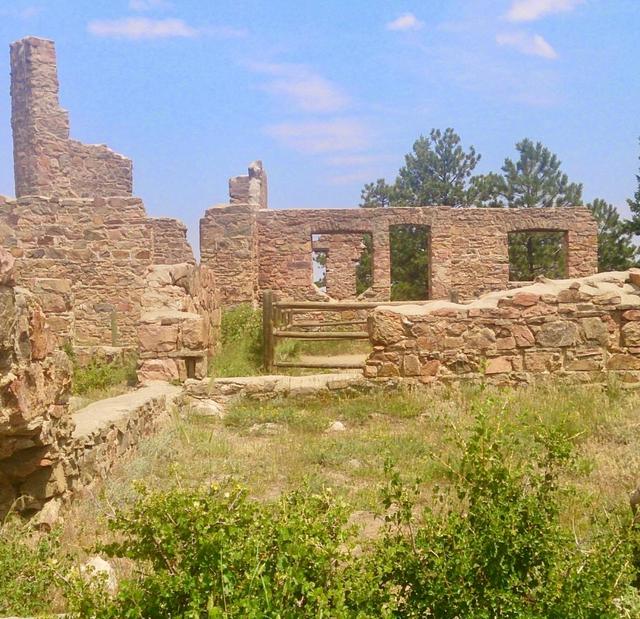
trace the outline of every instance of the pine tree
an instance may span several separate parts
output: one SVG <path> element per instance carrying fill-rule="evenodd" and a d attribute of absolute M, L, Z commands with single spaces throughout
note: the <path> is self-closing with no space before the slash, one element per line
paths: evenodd
<path fill-rule="evenodd" d="M 616 208 L 602 199 L 596 199 L 587 205 L 598 223 L 598 271 L 626 270 L 635 264 L 637 255 L 637 247 L 633 244 L 632 233 L 628 231 L 628 223 L 621 220 Z"/>
<path fill-rule="evenodd" d="M 639 170 L 639 174 L 636 175 L 637 189 L 632 199 L 628 199 L 627 202 L 632 214 L 632 218 L 627 224 L 627 230 L 633 234 L 637 235 L 640 234 L 640 168 Z"/>
<path fill-rule="evenodd" d="M 504 163 L 501 175 L 493 173 L 473 178 L 471 191 L 472 199 L 476 206 L 503 206 L 512 208 L 577 206 L 582 204 L 582 184 L 569 182 L 567 175 L 560 170 L 561 160 L 541 143 L 525 139 L 515 144 L 519 155 L 517 161 L 507 158 Z"/>
<path fill-rule="evenodd" d="M 383 178 L 365 185 L 361 193 L 361 208 L 372 208 L 415 206 L 431 206 L 438 205 L 460 207 L 468 205 L 471 175 L 481 157 L 472 146 L 467 152 L 462 148 L 460 136 L 450 127 L 443 131 L 433 128 L 428 137 L 421 136 L 415 141 L 411 152 L 405 156 L 405 164 L 399 171 L 395 182 L 390 185 Z M 390 241 L 392 253 L 391 299 L 421 299 L 428 297 L 428 242 L 426 230 L 419 226 L 396 226 L 390 230 Z M 361 258 L 358 273 L 358 290 L 365 288 L 365 274 L 372 263 L 372 249 L 369 241 Z"/>

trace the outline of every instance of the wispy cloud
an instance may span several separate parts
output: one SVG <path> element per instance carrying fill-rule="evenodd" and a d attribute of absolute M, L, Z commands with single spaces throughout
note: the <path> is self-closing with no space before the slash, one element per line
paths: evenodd
<path fill-rule="evenodd" d="M 342 118 L 328 121 L 286 122 L 267 126 L 264 130 L 266 134 L 276 139 L 284 145 L 306 154 L 326 154 L 334 152 L 357 151 L 366 148 L 369 144 L 369 132 L 362 122 L 355 119 Z"/>
<path fill-rule="evenodd" d="M 227 26 L 217 26 L 195 27 L 190 25 L 183 20 L 175 18 L 157 19 L 142 17 L 130 17 L 113 20 L 94 20 L 88 23 L 87 28 L 88 32 L 96 36 L 108 38 L 118 38 L 135 40 L 173 38 L 193 38 L 201 35 L 227 39 L 245 37 L 249 33 L 244 29 L 239 29 Z"/>
<path fill-rule="evenodd" d="M 558 55 L 554 48 L 540 35 L 519 31 L 515 32 L 500 33 L 496 35 L 496 42 L 501 46 L 511 47 L 523 54 L 540 57 L 551 60 L 556 59 Z"/>
<path fill-rule="evenodd" d="M 338 155 L 327 158 L 326 162 L 330 165 L 343 167 L 352 166 L 360 166 L 374 164 L 378 164 L 384 162 L 394 161 L 396 157 L 389 155 L 350 154 L 346 155 Z"/>
<path fill-rule="evenodd" d="M 422 29 L 425 24 L 412 13 L 408 12 L 402 14 L 395 19 L 386 24 L 386 29 L 392 31 L 413 31 Z"/>
<path fill-rule="evenodd" d="M 141 12 L 159 10 L 165 10 L 173 8 L 173 4 L 167 0 L 129 0 L 129 8 L 134 11 L 139 11 Z"/>
<path fill-rule="evenodd" d="M 281 63 L 258 63 L 249 65 L 250 69 L 258 73 L 270 76 L 269 81 L 262 86 L 264 90 L 278 96 L 282 96 L 302 111 L 316 113 L 325 113 L 341 111 L 348 106 L 350 99 L 338 85 L 323 77 L 304 65 Z"/>
<path fill-rule="evenodd" d="M 32 5 L 22 8 L 0 9 L 0 17 L 11 17 L 26 20 L 30 19 L 39 15 L 43 11 L 42 6 Z"/>
<path fill-rule="evenodd" d="M 584 0 L 514 0 L 509 10 L 506 15 L 507 20 L 514 22 L 525 22 L 534 21 L 551 14 L 571 11 L 584 2 Z"/>
<path fill-rule="evenodd" d="M 182 38 L 196 37 L 200 34 L 199 30 L 187 24 L 184 20 L 175 18 L 167 19 L 154 19 L 137 17 L 112 20 L 95 20 L 88 23 L 88 31 L 95 36 L 132 39 Z"/>

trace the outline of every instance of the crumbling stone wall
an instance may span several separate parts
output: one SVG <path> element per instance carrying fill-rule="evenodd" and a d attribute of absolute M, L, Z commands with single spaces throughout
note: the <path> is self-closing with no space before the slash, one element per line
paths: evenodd
<path fill-rule="evenodd" d="M 14 285 L 13 272 L 13 258 L 5 250 L 0 250 L 0 498 L 0 520 L 12 508 L 25 511 L 40 509 L 46 501 L 65 490 L 65 475 L 61 455 L 70 441 L 73 428 L 68 415 L 68 402 L 71 380 L 71 366 L 66 354 L 53 348 L 55 339 L 49 332 L 44 315 L 31 293 Z"/>
<path fill-rule="evenodd" d="M 132 192 L 132 164 L 130 160 L 112 151 L 104 145 L 87 145 L 69 138 L 69 124 L 68 113 L 59 106 L 55 47 L 52 41 L 32 37 L 28 37 L 11 44 L 11 69 L 12 126 L 14 141 L 14 170 L 17 196 L 91 197 L 130 196 Z"/>
<path fill-rule="evenodd" d="M 154 264 L 166 264 L 195 263 L 193 251 L 187 240 L 187 227 L 181 222 L 175 219 L 169 218 L 153 218 L 149 221 L 152 227 L 154 240 Z"/>
<path fill-rule="evenodd" d="M 626 384 L 640 383 L 640 269 L 631 272 L 607 273 L 575 280 L 546 280 L 519 289 L 492 293 L 466 305 L 439 301 L 423 305 L 381 306 L 372 312 L 369 328 L 374 349 L 366 364 L 365 375 L 370 378 L 384 379 L 398 376 L 421 382 L 484 381 L 501 385 L 528 383 L 545 376 L 568 381 L 605 383 L 609 375 L 616 375 Z"/>
<path fill-rule="evenodd" d="M 206 211 L 204 218 L 200 220 L 200 240 L 201 262 L 213 271 L 219 286 L 222 306 L 231 306 L 243 303 L 256 303 L 258 296 L 259 276 L 257 251 L 258 238 L 255 207 L 243 204 L 241 205 L 224 205 L 211 208 Z"/>
<path fill-rule="evenodd" d="M 266 172 L 263 168 L 262 161 L 258 160 L 251 163 L 248 168 L 248 174 L 244 176 L 237 176 L 229 179 L 229 195 L 231 204 L 246 204 L 261 209 L 267 208 L 268 202 L 268 185 Z"/>
<path fill-rule="evenodd" d="M 220 328 L 221 313 L 212 272 L 205 267 L 197 267 L 192 264 L 183 263 L 171 265 L 155 265 L 149 269 L 146 280 L 147 284 L 142 300 L 143 310 L 137 330 L 139 357 L 138 377 L 141 382 L 156 380 L 184 380 L 188 378 L 203 378 L 207 375 L 208 361 L 214 351 Z"/>
<path fill-rule="evenodd" d="M 141 199 L 123 197 L 84 199 L 28 197 L 15 200 L 0 197 L 0 243 L 9 250 L 16 259 L 16 279 L 35 293 L 55 334 L 63 341 L 70 341 L 79 346 L 107 345 L 134 346 L 137 342 L 137 325 L 143 310 L 143 296 L 147 287 L 147 271 L 153 265 L 177 261 L 195 264 L 193 253 L 186 240 L 186 228 L 177 220 L 148 218 Z"/>
<path fill-rule="evenodd" d="M 316 240 L 312 242 L 312 248 L 314 252 L 323 252 L 326 257 L 325 271 L 326 275 L 326 293 L 330 298 L 338 300 L 355 298 L 357 294 L 357 284 L 356 271 L 363 249 L 363 236 L 358 234 L 323 234 Z"/>
<path fill-rule="evenodd" d="M 442 299 L 456 293 L 460 299 L 471 299 L 490 291 L 509 287 L 508 233 L 519 231 L 564 231 L 566 236 L 568 278 L 587 276 L 597 271 L 597 225 L 587 208 L 564 208 L 490 209 L 438 207 L 362 209 L 314 209 L 260 210 L 244 205 L 231 205 L 208 209 L 200 223 L 201 260 L 215 272 L 224 305 L 240 301 L 257 301 L 261 290 L 273 289 L 283 297 L 299 300 L 320 298 L 313 284 L 312 252 L 313 246 L 312 235 L 342 234 L 354 239 L 370 233 L 373 245 L 373 284 L 366 297 L 387 301 L 390 293 L 390 256 L 389 227 L 393 225 L 418 225 L 428 227 L 430 248 L 430 289 L 432 299 Z M 345 280 L 352 277 L 350 264 L 346 264 Z"/>
<path fill-rule="evenodd" d="M 52 326 L 57 334 L 80 345 L 111 344 L 125 345 L 133 343 L 136 337 L 135 325 L 139 317 L 147 267 L 153 263 L 154 249 L 153 229 L 141 200 L 136 198 L 63 199 L 36 197 L 28 197 L 15 200 L 0 197 L 0 241 L 16 258 L 16 277 L 20 283 L 34 289 L 48 317 L 53 318 Z M 117 333 L 112 332 L 114 319 L 117 326 Z M 66 320 L 61 317 L 65 314 L 74 314 Z"/>

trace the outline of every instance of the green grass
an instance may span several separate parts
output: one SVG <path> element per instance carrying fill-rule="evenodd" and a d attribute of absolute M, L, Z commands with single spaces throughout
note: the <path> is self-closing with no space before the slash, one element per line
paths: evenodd
<path fill-rule="evenodd" d="M 254 376 L 264 373 L 262 321 L 261 311 L 248 304 L 243 304 L 223 312 L 221 326 L 221 344 L 209 367 L 209 376 L 216 377 Z M 303 341 L 284 339 L 277 342 L 275 356 L 277 361 L 292 361 L 303 355 L 329 356 L 353 354 L 367 354 L 371 348 L 368 342 L 358 341 Z M 278 370 L 279 373 L 304 374 L 314 370 L 294 369 Z"/>
<path fill-rule="evenodd" d="M 80 365 L 71 353 L 73 365 L 72 390 L 73 395 L 77 397 L 81 405 L 85 405 L 91 402 L 121 394 L 129 390 L 138 383 L 136 373 L 137 361 L 135 356 L 131 355 L 123 359 L 110 362 L 99 359 L 93 359 L 88 364 Z"/>

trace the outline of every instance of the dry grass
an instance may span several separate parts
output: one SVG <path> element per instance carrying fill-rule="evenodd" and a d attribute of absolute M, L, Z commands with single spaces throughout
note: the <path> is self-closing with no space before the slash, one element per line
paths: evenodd
<path fill-rule="evenodd" d="M 365 522 L 379 506 L 378 489 L 384 478 L 384 462 L 390 459 L 407 479 L 419 477 L 425 482 L 424 500 L 428 500 L 431 485 L 447 483 L 448 463 L 460 456 L 459 444 L 470 429 L 475 411 L 484 410 L 492 423 L 508 436 L 513 446 L 513 458 L 523 458 L 540 448 L 537 438 L 542 432 L 560 432 L 574 443 L 575 462 L 564 471 L 566 518 L 577 527 L 588 526 L 591 515 L 602 510 L 626 510 L 627 493 L 636 486 L 640 462 L 640 444 L 638 406 L 640 399 L 635 393 L 584 387 L 540 387 L 518 390 L 468 389 L 385 393 L 380 392 L 352 397 L 320 397 L 306 400 L 242 401 L 232 406 L 223 420 L 199 416 L 188 410 L 180 411 L 159 434 L 145 442 L 135 457 L 117 467 L 108 482 L 92 495 L 76 503 L 66 521 L 64 537 L 68 547 L 86 548 L 104 535 L 106 519 L 118 508 L 135 499 L 134 481 L 142 480 L 149 486 L 159 488 L 204 484 L 231 476 L 247 485 L 253 495 L 267 500 L 306 481 L 313 487 L 330 487 L 347 499 Z M 330 424 L 339 419 L 347 429 L 341 432 L 326 432 Z"/>

